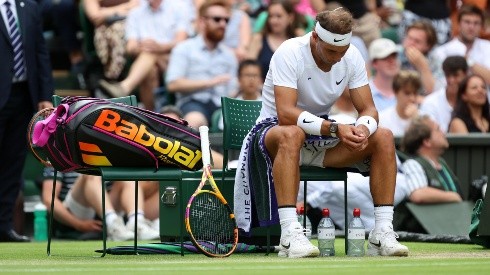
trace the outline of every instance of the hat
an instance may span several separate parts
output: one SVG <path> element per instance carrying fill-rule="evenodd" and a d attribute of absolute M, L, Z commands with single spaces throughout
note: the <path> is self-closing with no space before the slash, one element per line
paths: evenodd
<path fill-rule="evenodd" d="M 396 44 L 391 40 L 386 38 L 380 38 L 371 42 L 371 43 L 369 47 L 369 55 L 371 62 L 375 59 L 381 59 L 385 58 L 394 53 L 397 53 L 398 51 Z"/>

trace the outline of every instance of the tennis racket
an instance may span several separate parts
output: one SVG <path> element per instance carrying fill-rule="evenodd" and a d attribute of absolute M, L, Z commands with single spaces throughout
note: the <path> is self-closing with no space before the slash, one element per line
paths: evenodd
<path fill-rule="evenodd" d="M 208 134 L 209 128 L 206 126 L 199 127 L 201 139 L 201 145 L 203 164 L 203 173 L 201 181 L 193 195 L 190 198 L 186 208 L 185 217 L 186 230 L 190 234 L 192 242 L 196 248 L 208 257 L 226 257 L 232 254 L 236 250 L 238 239 L 238 230 L 233 212 L 225 199 L 219 190 L 216 184 L 211 171 L 210 156 L 210 147 Z M 202 189 L 207 183 L 211 186 L 212 190 Z"/>

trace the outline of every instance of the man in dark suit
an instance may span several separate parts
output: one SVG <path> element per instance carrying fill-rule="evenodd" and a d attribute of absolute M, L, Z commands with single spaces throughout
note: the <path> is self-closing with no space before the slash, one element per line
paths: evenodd
<path fill-rule="evenodd" d="M 13 229 L 13 208 L 21 186 L 23 166 L 27 151 L 26 132 L 29 121 L 35 111 L 52 106 L 51 99 L 53 91 L 53 83 L 49 57 L 43 36 L 41 10 L 33 0 L 0 0 L 0 10 L 1 14 L 0 27 L 0 164 L 0 242 L 20 242 L 29 241 L 28 237 L 17 234 Z"/>

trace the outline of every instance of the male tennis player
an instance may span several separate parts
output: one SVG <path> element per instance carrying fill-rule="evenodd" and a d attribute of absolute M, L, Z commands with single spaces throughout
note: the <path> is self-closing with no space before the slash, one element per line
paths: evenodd
<path fill-rule="evenodd" d="M 299 183 L 299 166 L 338 167 L 351 167 L 370 175 L 370 189 L 375 206 L 375 227 L 369 234 L 368 254 L 388 256 L 408 256 L 409 249 L 398 242 L 392 224 L 396 169 L 394 138 L 389 130 L 377 127 L 378 121 L 378 113 L 373 103 L 364 62 L 358 50 L 350 44 L 353 26 L 352 15 L 346 10 L 341 8 L 331 11 L 325 11 L 318 14 L 315 29 L 304 36 L 287 40 L 274 52 L 262 91 L 263 103 L 257 124 L 248 135 L 243 145 L 235 185 L 235 198 L 242 187 L 247 186 L 254 192 L 252 201 L 259 213 L 262 201 L 258 199 L 257 181 L 274 189 L 277 201 L 278 215 L 281 226 L 280 250 L 279 256 L 292 258 L 311 257 L 319 255 L 319 251 L 303 234 L 304 229 L 297 219 L 295 208 Z M 334 103 L 339 97 L 346 87 L 348 87 L 352 101 L 359 114 L 355 125 L 339 124 L 325 119 Z M 248 213 L 252 212 L 236 203 L 235 211 L 239 226 L 247 232 L 247 228 L 240 220 L 249 220 Z M 274 220 L 275 203 L 271 202 L 271 221 Z M 265 168 L 268 172 L 266 177 L 256 176 L 262 173 Z M 259 169 L 249 163 L 262 165 Z M 268 221 L 260 221 L 260 225 L 265 225 Z M 269 197 L 274 201 L 274 193 Z"/>

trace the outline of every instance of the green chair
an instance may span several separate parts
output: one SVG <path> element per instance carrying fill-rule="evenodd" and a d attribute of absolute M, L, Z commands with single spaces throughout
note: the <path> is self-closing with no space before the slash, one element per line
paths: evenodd
<path fill-rule="evenodd" d="M 242 100 L 225 97 L 221 97 L 224 127 L 223 140 L 224 160 L 222 178 L 223 182 L 225 175 L 235 174 L 236 169 L 231 169 L 228 165 L 230 151 L 235 150 L 240 150 L 244 139 L 248 132 L 255 124 L 257 117 L 259 116 L 262 105 L 262 101 L 246 100 Z M 347 227 L 348 223 L 347 206 L 347 169 L 329 168 L 307 167 L 300 167 L 300 180 L 304 182 L 304 203 L 306 206 L 307 196 L 307 181 L 323 181 L 327 180 L 344 182 L 344 199 L 346 203 L 344 205 L 345 225 L 345 249 L 347 253 Z M 270 248 L 270 233 L 268 230 L 267 235 L 267 247 Z M 306 219 L 303 225 L 306 228 Z"/>
<path fill-rule="evenodd" d="M 93 169 L 81 170 L 76 171 L 83 174 L 97 175 L 102 177 L 102 182 L 109 181 L 135 181 L 135 208 L 138 204 L 138 181 L 142 180 L 157 181 L 170 181 L 179 183 L 179 189 L 182 190 L 182 170 L 178 168 L 161 167 L 156 172 L 154 167 L 133 167 L 98 167 Z M 48 256 L 52 254 L 50 249 L 53 224 L 54 203 L 56 180 L 56 170 L 55 172 L 53 187 L 51 209 L 49 216 L 49 228 L 47 250 Z M 106 243 L 107 239 L 106 232 L 105 209 L 105 184 L 102 184 L 102 206 L 103 242 L 103 247 L 101 257 L 106 256 Z M 126 104 L 132 106 L 137 106 L 136 96 L 132 95 L 131 96 L 109 99 L 111 101 Z M 180 217 L 182 217 L 180 224 L 180 229 L 181 255 L 183 255 L 183 211 L 181 206 L 180 211 Z M 135 220 L 134 254 L 137 254 L 137 220 Z M 58 106 L 60 103 L 62 98 L 55 95 L 52 100 L 54 106 Z M 183 200 L 182 196 L 179 196 L 181 205 L 183 205 Z"/>

